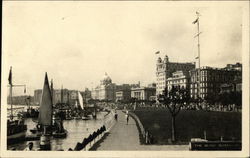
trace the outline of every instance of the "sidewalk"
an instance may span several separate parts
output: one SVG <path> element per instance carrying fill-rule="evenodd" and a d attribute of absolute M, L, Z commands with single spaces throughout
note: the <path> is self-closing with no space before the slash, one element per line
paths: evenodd
<path fill-rule="evenodd" d="M 109 133 L 106 137 L 102 142 L 98 143 L 97 150 L 119 150 L 126 151 L 131 150 L 129 151 L 136 150 L 188 150 L 188 145 L 140 145 L 139 137 L 139 133 L 137 128 L 136 123 L 133 118 L 131 118 L 130 116 L 128 125 L 126 124 L 125 115 L 122 111 L 119 110 L 117 111 L 118 115 L 118 120 L 116 123 L 109 132 Z"/>
<path fill-rule="evenodd" d="M 106 137 L 104 141 L 100 143 L 100 146 L 96 149 L 99 150 L 141 150 L 139 149 L 140 145 L 139 138 L 139 134 L 137 129 L 135 121 L 130 117 L 128 125 L 126 124 L 125 115 L 122 111 L 118 110 L 117 112 L 118 116 L 118 120 L 115 125 L 114 125 L 110 131 L 108 136 Z"/>

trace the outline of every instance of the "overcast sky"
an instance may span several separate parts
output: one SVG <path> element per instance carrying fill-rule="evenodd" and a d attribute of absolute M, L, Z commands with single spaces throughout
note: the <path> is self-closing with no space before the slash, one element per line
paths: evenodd
<path fill-rule="evenodd" d="M 185 3 L 178 5 L 168 2 L 103 2 L 98 1 L 92 2 L 74 1 L 58 2 L 31 2 L 5 1 L 3 8 L 3 50 L 5 79 L 7 80 L 8 76 L 9 67 L 13 66 L 13 84 L 26 84 L 28 88 L 27 92 L 33 95 L 33 90 L 43 86 L 45 72 L 48 72 L 49 79 L 53 78 L 55 88 L 60 88 L 63 83 L 64 88 L 82 90 L 86 87 L 91 88 L 97 86 L 106 72 L 112 78 L 113 82 L 118 84 L 127 83 L 136 83 L 140 80 L 144 85 L 156 81 L 155 71 L 155 67 L 157 56 L 155 54 L 156 50 L 161 52 L 159 56 L 164 57 L 167 53 L 170 61 L 177 62 L 194 62 L 197 55 L 197 41 L 194 37 L 197 32 L 197 25 L 191 24 L 196 18 L 195 12 L 199 11 L 201 15 L 200 20 L 200 29 L 202 33 L 200 38 L 201 48 L 201 66 L 223 67 L 228 63 L 232 63 L 241 62 L 242 28 L 242 11 L 238 4 L 230 5 L 224 3 L 220 5 L 189 5 Z"/>

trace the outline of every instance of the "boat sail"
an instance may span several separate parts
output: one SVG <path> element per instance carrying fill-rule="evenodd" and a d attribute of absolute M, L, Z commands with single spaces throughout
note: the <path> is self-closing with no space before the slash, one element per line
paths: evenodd
<path fill-rule="evenodd" d="M 49 85 L 47 74 L 47 71 L 45 74 L 45 79 L 43 88 L 42 95 L 40 103 L 39 115 L 38 120 L 38 124 L 44 127 L 52 126 L 52 97 Z"/>
<path fill-rule="evenodd" d="M 78 98 L 80 105 L 81 108 L 84 109 L 83 100 L 83 98 L 80 92 L 78 90 Z"/>
<path fill-rule="evenodd" d="M 85 108 L 84 109 L 83 98 L 80 92 L 78 90 L 78 98 L 80 105 L 80 106 L 83 111 L 82 121 L 83 120 L 87 120 L 91 119 L 89 115 L 88 116 L 87 112 Z"/>

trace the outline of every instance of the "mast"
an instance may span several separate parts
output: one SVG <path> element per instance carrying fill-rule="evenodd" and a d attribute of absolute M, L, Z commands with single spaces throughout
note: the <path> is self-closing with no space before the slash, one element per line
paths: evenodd
<path fill-rule="evenodd" d="M 62 84 L 61 91 L 61 103 L 63 103 L 63 86 Z"/>
<path fill-rule="evenodd" d="M 52 97 L 54 97 L 53 93 L 54 95 L 53 90 L 54 92 L 53 85 L 53 79 L 51 79 L 51 93 L 52 101 L 52 105 L 54 105 L 54 98 Z"/>
<path fill-rule="evenodd" d="M 198 58 L 198 97 L 202 96 L 201 95 L 200 90 L 201 89 L 200 87 L 201 77 L 200 62 L 200 34 L 201 34 L 199 26 L 200 25 L 199 22 L 199 16 L 200 16 L 199 12 L 196 11 L 197 18 L 193 23 L 193 24 L 197 23 L 197 35 L 194 37 L 197 37 L 197 43 L 198 53 L 198 57 L 196 59 Z"/>
<path fill-rule="evenodd" d="M 10 119 L 13 120 L 13 111 L 12 98 L 12 85 L 13 87 L 12 82 L 12 65 L 10 68 L 9 78 L 8 81 L 9 79 L 10 93 L 10 100 L 11 108 L 11 112 Z"/>
<path fill-rule="evenodd" d="M 25 94 L 26 92 L 26 85 L 13 85 L 12 80 L 12 67 L 11 65 L 8 79 L 9 83 L 10 91 L 9 97 L 10 97 L 11 111 L 10 120 L 13 120 L 13 104 L 12 95 L 13 87 L 21 87 L 19 86 L 25 87 Z"/>
<path fill-rule="evenodd" d="M 199 65 L 199 73 L 198 71 L 199 78 L 198 76 L 199 81 L 198 84 L 199 82 L 198 89 L 198 93 L 199 97 L 201 97 L 201 93 L 199 92 L 201 92 L 200 87 L 201 77 L 200 62 L 200 40 L 199 36 L 200 38 L 199 25 L 199 14 L 200 13 L 196 12 L 198 20 L 197 23 L 197 29 L 198 33 L 197 37 L 198 41 L 198 46 L 197 44 L 198 48 L 198 59 L 199 63 L 198 61 Z"/>

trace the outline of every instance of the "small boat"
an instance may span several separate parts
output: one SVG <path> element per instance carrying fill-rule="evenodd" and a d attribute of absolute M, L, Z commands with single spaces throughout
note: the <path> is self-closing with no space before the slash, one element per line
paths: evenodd
<path fill-rule="evenodd" d="M 88 116 L 84 116 L 83 115 L 82 120 L 90 120 L 92 118 Z"/>
<path fill-rule="evenodd" d="M 27 129 L 27 125 L 25 125 L 23 121 L 14 120 L 16 121 L 11 120 L 13 121 L 8 121 L 7 126 L 7 142 L 10 143 L 15 142 L 21 140 L 23 140 L 25 138 Z"/>
<path fill-rule="evenodd" d="M 72 117 L 76 120 L 80 120 L 82 118 L 80 116 L 79 116 Z"/>

